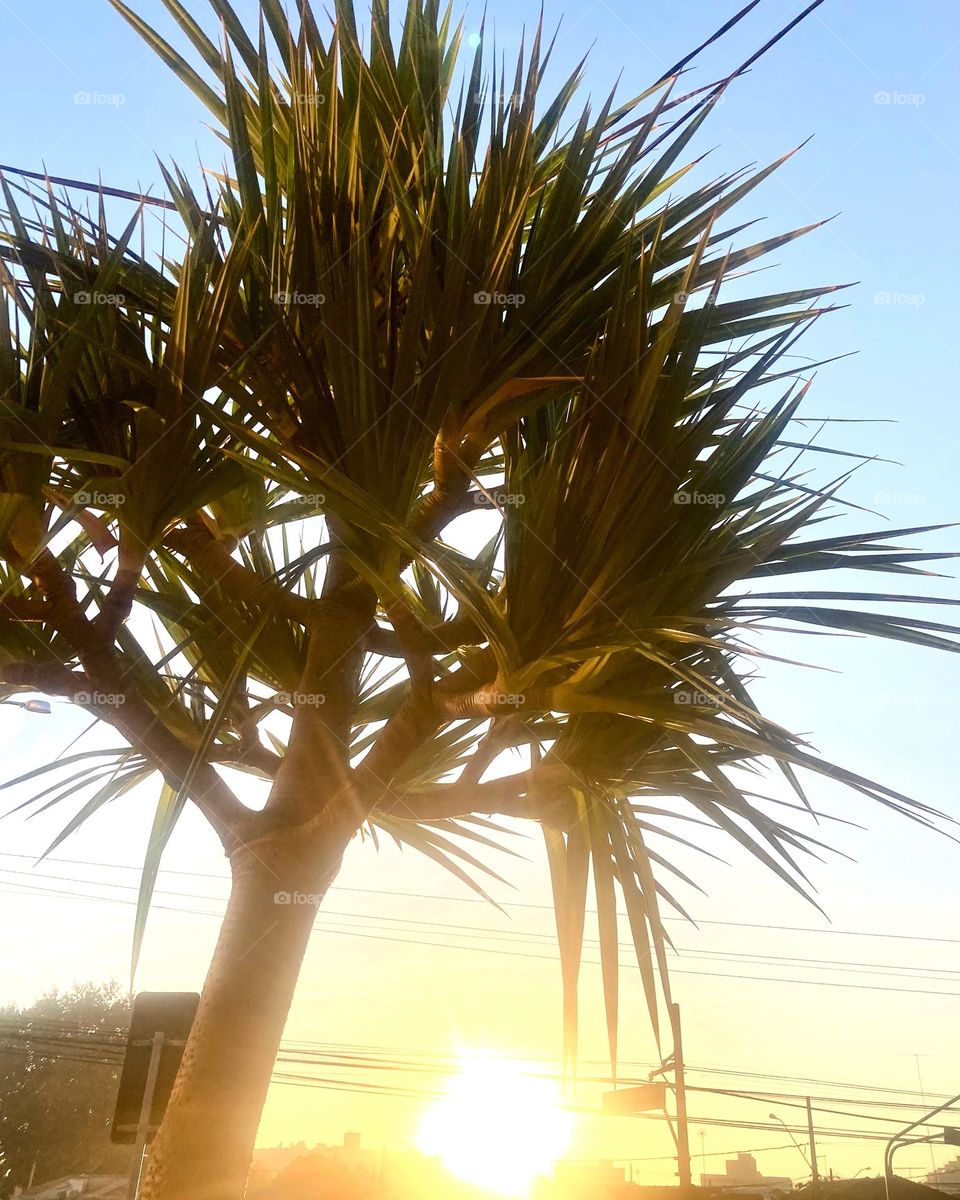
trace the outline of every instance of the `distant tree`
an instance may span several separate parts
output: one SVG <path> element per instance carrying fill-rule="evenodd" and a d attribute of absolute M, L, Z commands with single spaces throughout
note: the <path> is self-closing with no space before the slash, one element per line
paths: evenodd
<path fill-rule="evenodd" d="M 109 1132 L 122 1054 L 120 1045 L 130 1018 L 130 997 L 116 984 L 86 983 L 64 992 L 53 990 L 25 1008 L 9 1005 L 0 1009 L 0 1198 L 6 1200 L 16 1185 L 25 1186 L 33 1173 L 37 1182 L 72 1173 L 122 1173 L 129 1169 L 130 1150 L 110 1143 Z"/>

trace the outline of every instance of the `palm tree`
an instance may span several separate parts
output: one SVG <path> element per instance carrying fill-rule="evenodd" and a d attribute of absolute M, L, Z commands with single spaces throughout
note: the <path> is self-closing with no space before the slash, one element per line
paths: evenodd
<path fill-rule="evenodd" d="M 145 1174 L 143 1200 L 231 1200 L 242 1195 L 262 1104 L 315 912 L 354 837 L 387 835 L 443 864 L 481 893 L 484 865 L 470 851 L 502 844 L 505 817 L 540 823 L 552 876 L 563 979 L 565 1062 L 576 1056 L 576 991 L 589 879 L 595 892 L 611 1060 L 617 1062 L 617 909 L 629 922 L 653 1028 L 670 993 L 661 905 L 681 911 L 670 877 L 686 878 L 661 847 L 696 844 L 698 828 L 719 828 L 804 895 L 803 856 L 819 850 L 800 773 L 824 775 L 928 825 L 935 810 L 823 759 L 759 711 L 749 693 L 754 634 L 773 623 L 854 631 L 956 651 L 956 628 L 904 614 L 916 596 L 811 588 L 810 572 L 913 572 L 938 554 L 897 545 L 910 531 L 812 533 L 837 508 L 840 479 L 814 487 L 796 460 L 821 449 L 792 432 L 804 391 L 789 349 L 829 306 L 830 286 L 726 300 L 723 283 L 806 229 L 750 244 L 730 210 L 780 165 L 726 175 L 683 191 L 689 144 L 729 81 L 681 95 L 681 62 L 639 97 L 570 115 L 580 71 L 545 99 L 541 81 L 549 53 L 537 30 L 512 73 L 484 69 L 484 43 L 458 75 L 459 30 L 436 0 L 409 0 L 398 40 L 380 0 L 362 34 L 350 0 L 340 0 L 326 36 L 305 0 L 291 24 L 278 0 L 261 0 L 259 36 L 250 37 L 226 0 L 210 0 L 225 32 L 221 49 L 177 0 L 163 0 L 203 64 L 196 69 L 120 0 L 111 2 L 213 113 L 231 161 L 197 186 L 178 168 L 165 171 L 167 198 L 142 198 L 127 227 L 111 232 L 105 198 L 90 212 L 63 190 L 5 177 L 0 358 L 2 692 L 65 696 L 117 730 L 117 749 L 74 754 L 33 770 L 45 805 L 88 790 L 60 840 L 110 800 L 155 778 L 160 786 L 135 928 L 137 956 L 161 851 L 188 800 L 218 832 L 233 872 L 229 905 L 178 1080 Z M 763 765 L 780 771 L 798 800 L 767 802 L 754 790 Z M 263 808 L 244 805 L 231 785 L 241 771 L 264 788 Z"/>

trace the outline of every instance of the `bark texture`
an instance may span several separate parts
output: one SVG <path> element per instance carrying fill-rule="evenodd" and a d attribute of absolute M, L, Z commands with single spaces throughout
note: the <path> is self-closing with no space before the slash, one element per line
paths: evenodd
<path fill-rule="evenodd" d="M 337 872 L 344 846 L 330 843 L 309 856 L 282 837 L 272 837 L 236 853 L 232 861 L 233 881 L 231 896 L 197 1014 L 163 1124 L 149 1152 L 140 1193 L 141 1200 L 239 1200 L 243 1197 L 258 1125 L 295 986 L 320 900 Z"/>

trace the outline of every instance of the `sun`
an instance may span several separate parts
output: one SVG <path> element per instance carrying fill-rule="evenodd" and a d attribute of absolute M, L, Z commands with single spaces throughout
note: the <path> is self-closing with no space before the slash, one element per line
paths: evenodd
<path fill-rule="evenodd" d="M 425 1153 L 438 1156 L 449 1171 L 465 1181 L 509 1198 L 527 1196 L 535 1177 L 550 1171 L 568 1145 L 573 1127 L 574 1115 L 562 1109 L 559 1089 L 549 1081 L 535 1077 L 527 1066 L 488 1054 L 473 1052 L 461 1055 L 459 1073 L 450 1079 L 443 1096 L 426 1112 L 416 1138 L 417 1146 Z"/>

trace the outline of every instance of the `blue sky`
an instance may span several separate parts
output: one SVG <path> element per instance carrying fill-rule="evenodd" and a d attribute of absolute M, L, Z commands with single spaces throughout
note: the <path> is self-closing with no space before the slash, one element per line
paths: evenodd
<path fill-rule="evenodd" d="M 819 324 L 800 350 L 815 358 L 858 352 L 820 372 L 807 405 L 811 416 L 872 422 L 832 426 L 823 439 L 897 461 L 866 466 L 849 484 L 848 497 L 878 513 L 856 517 L 880 529 L 957 520 L 958 362 L 956 271 L 960 188 L 960 11 L 952 0 L 830 0 L 730 91 L 700 135 L 699 148 L 712 151 L 701 172 L 765 163 L 814 135 L 812 141 L 747 202 L 745 217 L 764 217 L 760 237 L 839 214 L 832 223 L 776 255 L 778 266 L 750 283 L 771 289 L 859 281 L 844 297 L 850 306 Z M 222 157 L 200 106 L 103 0 L 76 3 L 0 0 L 1 91 L 8 117 L 0 143 L 0 163 L 120 186 L 160 189 L 157 159 L 217 167 Z M 915 1053 L 922 1053 L 929 1090 L 952 1090 L 960 1059 L 953 1000 L 892 994 L 711 983 L 693 976 L 678 981 L 697 1059 L 703 1063 L 916 1086 Z M 763 704 L 788 726 L 808 733 L 823 754 L 957 814 L 959 797 L 953 760 L 957 690 L 955 664 L 925 651 L 873 642 L 779 639 L 771 647 L 826 663 L 836 674 L 770 670 L 760 688 Z M 835 837 L 857 863 L 834 860 L 813 875 L 836 927 L 952 937 L 958 892 L 955 847 L 823 786 L 817 796 L 870 831 L 840 830 Z M 547 25 L 561 20 L 554 67 L 558 76 L 590 50 L 586 87 L 599 103 L 619 74 L 624 97 L 639 91 L 737 8 L 732 0 L 650 4 L 639 0 L 547 1 Z M 15 998 L 72 978 L 126 976 L 131 910 L 0 891 L 4 927 L 15 909 L 7 976 Z M 306 971 L 294 1018 L 312 1030 L 325 968 L 373 994 L 396 993 L 394 1041 L 407 1045 L 425 1033 L 419 980 L 436 969 L 437 954 L 330 935 Z M 842 936 L 764 935 L 705 927 L 684 942 L 706 950 L 770 951 L 785 942 L 791 955 L 929 964 L 960 971 L 957 948 L 944 944 L 846 942 Z M 444 1036 L 526 1039 L 532 1053 L 553 1054 L 559 1024 L 556 979 L 542 962 L 514 973 L 557 1009 L 518 1032 L 478 1002 L 464 980 L 447 978 L 449 1007 L 436 1024 Z M 709 869 L 710 900 L 697 899 L 698 916 L 810 926 L 815 915 L 783 889 L 737 861 L 735 870 Z M 160 911 L 151 927 L 140 983 L 147 987 L 197 986 L 209 951 L 212 922 Z M 409 1112 L 323 1099 L 294 1118 L 277 1098 L 269 1137 L 338 1138 L 341 1120 L 358 1122 L 389 1144 L 409 1135 Z M 80 860 L 134 864 L 142 853 L 150 811 L 132 807 L 103 816 L 60 853 Z M 802 8 L 798 0 L 767 0 L 688 77 L 694 86 L 727 72 Z M 62 712 L 50 722 L 9 709 L 0 736 L 13 768 L 66 743 L 83 722 Z M 347 868 L 346 882 L 369 886 L 372 869 L 387 888 L 450 893 L 453 883 L 391 856 L 374 863 L 366 849 Z M 610 1122 L 583 1135 L 583 1153 L 666 1153 L 666 1142 L 644 1127 L 639 1151 L 635 1126 Z M 212 838 L 189 820 L 172 847 L 168 866 L 223 875 Z M 488 19 L 508 57 L 540 8 L 530 0 L 488 0 Z M 444 920 L 448 907 L 345 893 L 335 899 L 343 910 Z M 25 824 L 17 819 L 0 824 L 0 850 L 29 855 L 42 849 L 57 820 Z M 324 1040 L 368 1040 L 349 996 L 325 1014 Z M 837 1142 L 836 1168 L 853 1172 L 868 1163 L 860 1148 Z M 134 7 L 165 32 L 172 27 L 158 0 L 144 0 Z M 798 1170 L 788 1152 L 772 1151 L 761 1163 L 770 1172 Z M 534 899 L 545 897 L 541 872 L 520 873 Z M 649 1037 L 627 1034 L 636 1058 L 650 1057 Z M 728 1130 L 707 1133 L 709 1149 L 737 1140 Z M 180 879 L 167 885 L 188 892 L 217 885 Z M 929 585 L 936 594 L 958 595 L 953 579 Z M 481 5 L 467 8 L 466 29 L 479 28 Z M 779 1145 L 776 1135 L 753 1133 L 749 1145 Z M 469 910 L 479 927 L 497 922 L 497 914 Z M 956 544 L 956 533 L 933 535 L 929 543 Z M 241 16 L 256 12 L 252 0 L 236 0 Z M 592 1048 L 603 1055 L 599 1022 Z M 905 1165 L 929 1162 L 919 1150 Z"/>

